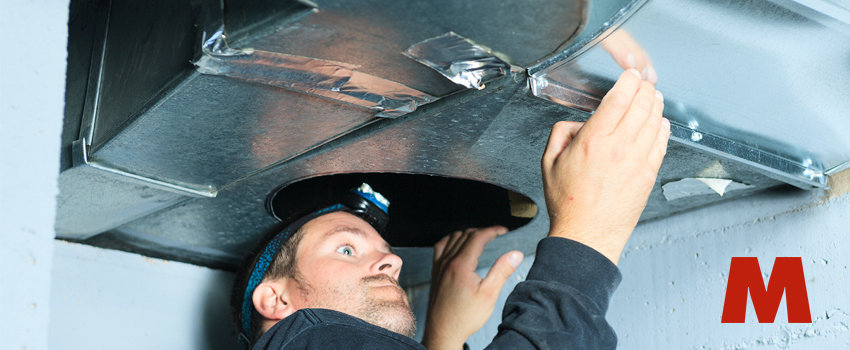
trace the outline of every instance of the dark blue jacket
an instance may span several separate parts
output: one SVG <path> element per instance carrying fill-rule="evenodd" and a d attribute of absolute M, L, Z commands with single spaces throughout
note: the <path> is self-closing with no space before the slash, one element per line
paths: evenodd
<path fill-rule="evenodd" d="M 506 301 L 498 334 L 486 349 L 614 349 L 616 345 L 616 334 L 604 318 L 611 295 L 620 281 L 621 277 L 617 267 L 608 259 L 591 248 L 577 242 L 560 238 L 544 238 L 538 245 L 535 260 L 524 282 L 519 283 Z M 422 345 L 407 337 L 367 323 L 357 318 L 336 311 L 321 309 L 302 309 L 280 321 L 258 340 L 253 350 L 314 349 L 425 349 Z"/>

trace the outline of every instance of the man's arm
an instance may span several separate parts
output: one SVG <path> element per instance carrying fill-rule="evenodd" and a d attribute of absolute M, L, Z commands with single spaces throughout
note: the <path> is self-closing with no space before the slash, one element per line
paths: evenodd
<path fill-rule="evenodd" d="M 525 281 L 517 286 L 506 303 L 498 335 L 487 349 L 558 348 L 597 349 L 616 348 L 616 336 L 605 318 L 609 299 L 621 279 L 616 263 L 644 208 L 666 151 L 670 122 L 662 117 L 663 97 L 634 70 L 625 71 L 586 124 L 559 122 L 553 128 L 541 163 L 546 201 L 550 219 L 550 236 L 539 243 L 535 261 Z"/>
<path fill-rule="evenodd" d="M 549 237 L 540 242 L 534 264 L 526 280 L 517 286 L 506 303 L 499 333 L 489 348 L 495 349 L 546 348 L 562 348 L 573 345 L 577 348 L 613 348 L 616 344 L 615 335 L 604 317 L 610 297 L 620 280 L 616 263 L 646 203 L 665 153 L 669 136 L 669 122 L 662 117 L 663 99 L 650 82 L 642 81 L 638 72 L 632 69 L 623 73 L 587 123 L 559 122 L 553 128 L 541 163 L 546 201 L 550 219 Z M 435 248 L 435 267 L 424 343 L 431 349 L 459 348 L 458 338 L 478 330 L 492 311 L 497 295 L 480 292 L 479 284 L 468 281 L 481 281 L 474 270 L 484 245 L 496 236 L 474 231 L 447 236 Z M 445 246 L 469 236 L 488 236 L 473 240 L 481 249 L 458 249 L 459 253 L 445 254 Z M 506 278 L 516 266 L 506 261 L 512 252 L 501 257 L 490 272 Z M 441 298 L 454 298 L 458 295 L 465 296 L 452 302 L 440 302 Z M 476 322 L 449 322 L 464 320 L 474 313 Z M 434 319 L 450 320 L 446 324 L 432 320 L 432 314 L 443 315 Z M 505 282 L 499 277 L 499 290 Z M 438 256 L 442 256 L 443 262 L 438 263 Z"/>
<path fill-rule="evenodd" d="M 571 122 L 557 122 L 553 128 L 541 162 L 545 198 L 550 220 L 550 237 L 568 238 L 582 243 L 598 251 L 616 264 L 626 242 L 630 236 L 645 206 L 666 151 L 670 132 L 669 121 L 662 117 L 663 98 L 651 83 L 641 80 L 636 70 L 630 69 L 623 73 L 586 124 Z"/>
<path fill-rule="evenodd" d="M 524 282 L 518 284 L 507 299 L 503 312 L 499 332 L 487 349 L 614 349 L 616 345 L 616 335 L 605 318 L 609 299 L 620 280 L 619 270 L 611 261 L 591 248 L 574 241 L 550 236 L 539 243 L 535 261 Z"/>

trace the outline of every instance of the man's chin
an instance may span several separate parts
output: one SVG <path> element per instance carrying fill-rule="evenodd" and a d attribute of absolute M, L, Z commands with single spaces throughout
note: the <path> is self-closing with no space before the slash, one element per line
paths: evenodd
<path fill-rule="evenodd" d="M 414 336 L 416 323 L 415 318 L 410 308 L 405 304 L 398 304 L 392 311 L 388 310 L 385 315 L 384 320 L 385 324 L 380 326 L 386 329 L 412 338 Z"/>
<path fill-rule="evenodd" d="M 361 310 L 361 315 L 357 315 L 365 321 L 375 325 L 409 337 L 413 337 L 415 333 L 415 326 L 416 324 L 415 317 L 407 302 L 406 297 L 402 298 L 404 299 L 391 301 L 374 301 L 367 307 Z"/>

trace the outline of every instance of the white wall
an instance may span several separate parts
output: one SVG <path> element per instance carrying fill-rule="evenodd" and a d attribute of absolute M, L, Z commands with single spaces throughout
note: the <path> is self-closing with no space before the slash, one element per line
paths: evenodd
<path fill-rule="evenodd" d="M 3 50 L 0 54 L 0 315 L 0 349 L 43 349 L 47 347 L 47 321 L 49 312 L 50 272 L 53 249 L 53 226 L 59 164 L 59 146 L 63 115 L 68 4 L 64 1 L 52 1 L 7 0 L 0 5 L 0 34 Z"/>
<path fill-rule="evenodd" d="M 674 348 L 679 349 L 850 349 L 850 255 L 850 196 L 844 196 L 819 205 L 818 193 L 776 193 L 742 199 L 650 223 L 641 227 L 631 241 L 620 264 L 624 279 L 613 300 L 608 316 L 617 331 L 622 349 Z M 757 256 L 764 275 L 770 274 L 775 257 L 781 256 L 802 257 L 812 318 L 812 324 L 788 324 L 784 298 L 774 323 L 759 324 L 750 302 L 745 324 L 720 324 L 730 259 L 735 256 Z"/>
<path fill-rule="evenodd" d="M 139 255 L 78 244 L 56 241 L 55 248 L 49 327 L 49 344 L 52 349 L 239 349 L 229 310 L 229 295 L 233 274 L 187 264 L 145 257 Z"/>
<path fill-rule="evenodd" d="M 722 203 L 642 224 L 634 232 L 619 263 L 623 279 L 611 302 L 608 318 L 618 335 L 620 349 L 850 349 L 850 220 L 850 194 L 822 202 L 821 191 L 775 191 Z M 743 324 L 720 324 L 731 256 L 757 256 L 765 277 L 770 271 L 775 257 L 784 256 L 802 257 L 813 324 L 788 324 L 784 298 L 774 324 L 758 324 L 751 302 L 748 306 L 747 321 Z M 488 324 L 468 341 L 472 349 L 482 349 L 496 333 L 502 307 L 498 307 Z M 422 325 L 427 304 L 427 285 L 412 290 L 414 305 Z M 532 259 L 527 258 L 502 292 L 500 306 L 513 286 L 527 274 Z"/>

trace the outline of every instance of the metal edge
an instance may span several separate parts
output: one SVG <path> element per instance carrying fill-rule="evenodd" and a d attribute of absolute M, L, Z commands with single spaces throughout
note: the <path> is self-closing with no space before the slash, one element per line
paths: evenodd
<path fill-rule="evenodd" d="M 739 162 L 757 169 L 767 176 L 803 189 L 820 188 L 826 188 L 828 183 L 825 175 L 836 168 L 831 169 L 826 173 L 821 169 L 817 169 L 789 159 L 735 141 L 721 136 L 703 132 L 671 121 L 671 140 L 686 146 L 698 149 L 723 158 Z M 551 102 L 588 112 L 595 110 L 601 100 L 595 97 L 558 84 L 549 82 L 545 77 L 535 76 L 530 76 L 528 82 L 532 95 Z M 551 94 L 547 89 L 555 89 L 556 94 Z M 850 167 L 850 161 L 843 166 Z"/>
<path fill-rule="evenodd" d="M 108 32 L 111 15 L 112 1 L 108 0 L 108 6 L 100 16 L 105 17 L 98 21 L 98 37 L 94 40 L 102 44 L 98 47 L 94 47 L 90 65 L 97 69 L 90 69 L 89 78 L 87 85 L 80 131 L 79 140 L 85 140 L 88 151 L 97 150 L 107 145 L 116 134 L 112 134 L 104 140 L 94 140 L 100 104 L 106 53 L 108 46 Z M 155 93 L 136 111 L 132 113 L 130 118 L 121 124 L 121 129 L 133 123 L 137 117 L 142 115 L 151 109 L 162 103 L 169 93 L 190 77 L 195 69 L 189 69 L 184 72 L 176 75 L 166 83 Z"/>
<path fill-rule="evenodd" d="M 81 139 L 73 142 L 72 147 L 72 158 L 74 167 L 81 166 L 89 166 L 93 168 L 130 179 L 158 189 L 174 193 L 196 197 L 214 198 L 217 194 L 218 190 L 215 186 L 211 186 L 195 188 L 170 183 L 135 174 L 112 166 L 110 164 L 97 162 L 89 158 L 86 139 Z"/>
<path fill-rule="evenodd" d="M 724 137 L 698 131 L 671 121 L 671 140 L 686 146 L 698 149 L 720 157 L 739 162 L 759 170 L 767 176 L 792 185 L 802 189 L 827 188 L 826 179 L 823 171 L 806 166 L 800 163 L 735 141 Z"/>
<path fill-rule="evenodd" d="M 89 72 L 89 78 L 87 84 L 82 118 L 79 139 L 87 141 L 87 146 L 92 141 L 99 107 L 100 95 L 107 45 L 108 31 L 112 6 L 112 1 L 108 0 L 103 8 L 99 9 L 95 42 L 101 44 L 93 46 Z"/>
<path fill-rule="evenodd" d="M 590 12 L 589 10 L 590 6 L 590 0 L 581 0 L 581 20 L 575 31 L 571 35 L 549 55 L 541 58 L 530 64 L 529 67 L 534 67 L 552 59 L 557 56 L 561 55 L 566 52 L 568 52 L 578 43 L 571 41 L 578 38 L 582 32 L 586 29 Z"/>
<path fill-rule="evenodd" d="M 650 0 L 635 0 L 625 7 L 621 9 L 617 16 L 603 23 L 603 26 L 596 33 L 592 35 L 590 40 L 585 42 L 576 42 L 565 46 L 563 50 L 536 64 L 528 68 L 528 72 L 529 76 L 536 76 L 546 70 L 555 68 L 572 60 L 576 57 L 593 48 L 624 23 Z"/>
<path fill-rule="evenodd" d="M 829 176 L 830 176 L 837 173 L 847 169 L 850 168 L 850 160 L 840 164 L 831 168 L 823 173 Z"/>

